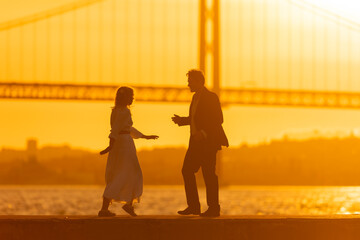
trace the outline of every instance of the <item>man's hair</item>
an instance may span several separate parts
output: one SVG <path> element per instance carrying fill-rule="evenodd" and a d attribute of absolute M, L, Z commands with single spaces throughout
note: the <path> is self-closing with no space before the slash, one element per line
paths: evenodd
<path fill-rule="evenodd" d="M 186 76 L 192 80 L 194 80 L 200 82 L 202 84 L 206 83 L 205 82 L 205 80 L 204 75 L 202 71 L 197 69 L 193 69 L 189 70 L 186 74 Z"/>

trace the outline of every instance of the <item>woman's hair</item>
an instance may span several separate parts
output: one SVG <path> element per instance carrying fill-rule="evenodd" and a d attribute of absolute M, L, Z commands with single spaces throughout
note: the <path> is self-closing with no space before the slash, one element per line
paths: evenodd
<path fill-rule="evenodd" d="M 128 87 L 120 87 L 117 91 L 115 100 L 115 104 L 114 108 L 122 106 L 127 106 L 131 105 L 133 98 L 134 92 L 132 88 Z"/>

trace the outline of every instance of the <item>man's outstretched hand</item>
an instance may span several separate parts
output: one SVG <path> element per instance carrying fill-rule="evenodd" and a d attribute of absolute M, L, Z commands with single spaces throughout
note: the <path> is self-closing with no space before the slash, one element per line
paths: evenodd
<path fill-rule="evenodd" d="M 182 118 L 179 116 L 175 114 L 174 115 L 172 118 L 172 121 L 176 124 L 180 125 Z"/>

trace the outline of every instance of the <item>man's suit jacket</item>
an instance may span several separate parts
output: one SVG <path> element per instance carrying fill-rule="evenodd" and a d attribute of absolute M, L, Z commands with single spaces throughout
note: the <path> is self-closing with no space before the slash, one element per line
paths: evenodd
<path fill-rule="evenodd" d="M 222 126 L 223 120 L 223 115 L 220 103 L 218 96 L 214 93 L 209 91 L 208 89 L 204 88 L 201 93 L 198 104 L 196 108 L 194 119 L 196 130 L 205 132 L 206 136 L 205 140 L 210 147 L 221 150 L 221 146 L 229 146 L 228 140 L 226 136 Z M 180 125 L 190 125 L 192 115 L 191 114 L 194 100 L 194 96 L 193 96 L 188 117 L 183 117 Z"/>

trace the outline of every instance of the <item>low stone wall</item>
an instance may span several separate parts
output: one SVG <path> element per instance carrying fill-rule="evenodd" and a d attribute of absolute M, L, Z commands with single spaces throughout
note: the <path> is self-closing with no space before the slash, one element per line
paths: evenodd
<path fill-rule="evenodd" d="M 245 240 L 253 239 L 300 240 L 317 239 L 336 240 L 360 239 L 360 216 L 335 216 L 310 217 L 300 216 L 225 216 L 217 218 L 209 218 L 173 216 L 141 216 L 137 217 L 119 216 L 112 218 L 101 218 L 94 216 L 0 216 L 0 240 L 43 240 L 61 240 L 124 239 L 128 240 L 137 239 L 161 240 L 192 239 L 200 240 L 205 239 L 228 239 Z"/>

